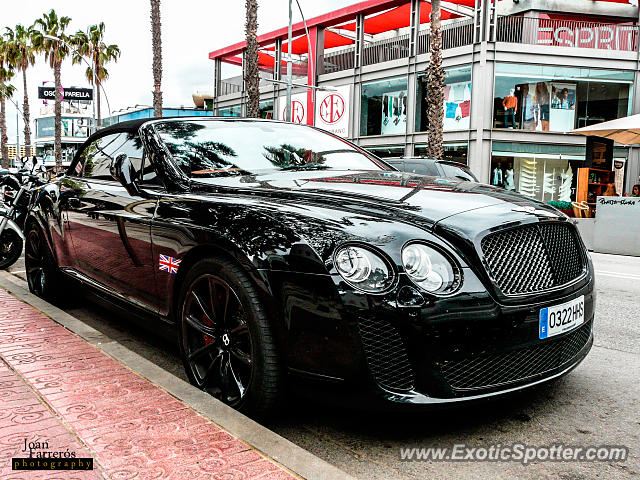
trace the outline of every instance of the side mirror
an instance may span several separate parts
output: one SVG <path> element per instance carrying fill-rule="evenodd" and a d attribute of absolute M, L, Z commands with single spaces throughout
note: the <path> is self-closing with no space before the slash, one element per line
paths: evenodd
<path fill-rule="evenodd" d="M 140 194 L 138 187 L 135 181 L 136 172 L 128 156 L 123 152 L 119 152 L 112 160 L 110 168 L 111 176 L 121 184 L 127 191 L 129 195 L 136 196 Z"/>

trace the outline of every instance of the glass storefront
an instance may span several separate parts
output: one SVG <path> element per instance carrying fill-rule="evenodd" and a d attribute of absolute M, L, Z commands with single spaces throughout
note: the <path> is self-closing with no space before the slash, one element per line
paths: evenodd
<path fill-rule="evenodd" d="M 503 128 L 536 131 L 568 132 L 574 129 L 630 115 L 634 73 L 626 71 L 615 71 L 586 68 L 575 68 L 551 66 L 497 63 L 496 70 L 494 108 L 494 128 Z"/>
<path fill-rule="evenodd" d="M 444 116 L 443 127 L 444 131 L 465 130 L 470 128 L 471 100 L 471 65 L 447 69 L 444 92 Z M 428 127 L 428 75 L 419 75 L 417 81 L 416 104 L 416 132 L 427 131 Z"/>
<path fill-rule="evenodd" d="M 578 169 L 584 166 L 586 150 L 585 146 L 578 146 L 547 144 L 524 144 L 500 142 L 494 142 L 489 182 L 493 185 L 518 192 L 525 196 L 546 202 L 553 201 L 570 202 L 576 200 L 576 192 Z M 614 151 L 614 159 L 624 161 L 628 155 L 628 149 L 617 147 Z"/>
<path fill-rule="evenodd" d="M 241 117 L 242 115 L 242 107 L 240 106 L 233 106 L 231 107 L 223 107 L 218 109 L 218 116 L 223 117 Z"/>
<path fill-rule="evenodd" d="M 260 118 L 265 119 L 274 119 L 274 100 L 264 100 L 259 103 Z"/>
<path fill-rule="evenodd" d="M 443 160 L 458 162 L 468 165 L 468 143 L 452 143 L 443 145 L 444 151 Z M 419 145 L 415 145 L 414 154 L 417 157 L 426 157 L 427 147 L 426 143 Z"/>
<path fill-rule="evenodd" d="M 360 136 L 401 134 L 405 134 L 407 118 L 407 77 L 399 77 L 376 82 L 362 83 Z"/>
<path fill-rule="evenodd" d="M 365 149 L 380 158 L 403 158 L 405 155 L 405 146 L 382 146 L 380 147 L 365 147 Z"/>

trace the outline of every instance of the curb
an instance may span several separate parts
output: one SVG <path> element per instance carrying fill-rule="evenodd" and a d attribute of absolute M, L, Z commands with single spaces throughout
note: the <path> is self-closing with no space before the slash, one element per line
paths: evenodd
<path fill-rule="evenodd" d="M 29 292 L 24 281 L 5 271 L 0 271 L 0 286 L 19 299 L 40 311 L 59 324 L 82 338 L 176 398 L 252 447 L 279 463 L 304 479 L 313 480 L 356 480 L 356 479 L 247 417 L 211 396 L 170 373 L 77 319 Z"/>

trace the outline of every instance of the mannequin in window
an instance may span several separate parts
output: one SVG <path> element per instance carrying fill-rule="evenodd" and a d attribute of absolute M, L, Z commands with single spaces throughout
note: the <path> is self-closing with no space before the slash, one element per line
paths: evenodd
<path fill-rule="evenodd" d="M 536 85 L 535 101 L 538 112 L 538 122 L 536 130 L 549 131 L 550 109 L 550 94 L 546 82 L 538 82 Z"/>
<path fill-rule="evenodd" d="M 511 89 L 509 94 L 503 100 L 503 105 L 505 112 L 505 127 L 511 129 L 515 129 L 516 127 L 515 115 L 517 114 L 518 103 L 518 99 L 515 95 L 515 89 Z"/>
<path fill-rule="evenodd" d="M 508 190 L 515 190 L 514 177 L 514 172 L 512 164 L 510 163 L 505 173 L 505 188 Z"/>
<path fill-rule="evenodd" d="M 502 187 L 503 185 L 503 175 L 501 163 L 498 163 L 497 167 L 493 170 L 492 181 L 492 185 Z"/>

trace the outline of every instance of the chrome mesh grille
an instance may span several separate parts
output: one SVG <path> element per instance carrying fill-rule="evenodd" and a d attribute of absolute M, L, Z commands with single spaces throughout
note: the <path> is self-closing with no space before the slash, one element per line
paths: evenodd
<path fill-rule="evenodd" d="M 591 334 L 592 321 L 555 340 L 545 340 L 530 346 L 505 353 L 471 357 L 453 361 L 447 361 L 442 364 L 441 370 L 444 378 L 451 388 L 458 391 L 465 391 L 490 388 L 524 380 L 560 367 L 572 361 L 588 342 Z"/>
<path fill-rule="evenodd" d="M 584 265 L 581 247 L 575 228 L 569 224 L 540 223 L 488 234 L 481 242 L 482 252 L 488 266 L 489 272 L 500 290 L 507 295 L 527 294 L 544 291 L 557 286 L 563 285 L 579 277 L 583 271 Z"/>
<path fill-rule="evenodd" d="M 414 372 L 409 360 L 405 343 L 395 327 L 385 320 L 373 318 L 361 318 L 358 324 L 368 366 L 377 383 L 381 386 L 390 390 L 403 391 L 413 390 L 414 385 Z"/>

